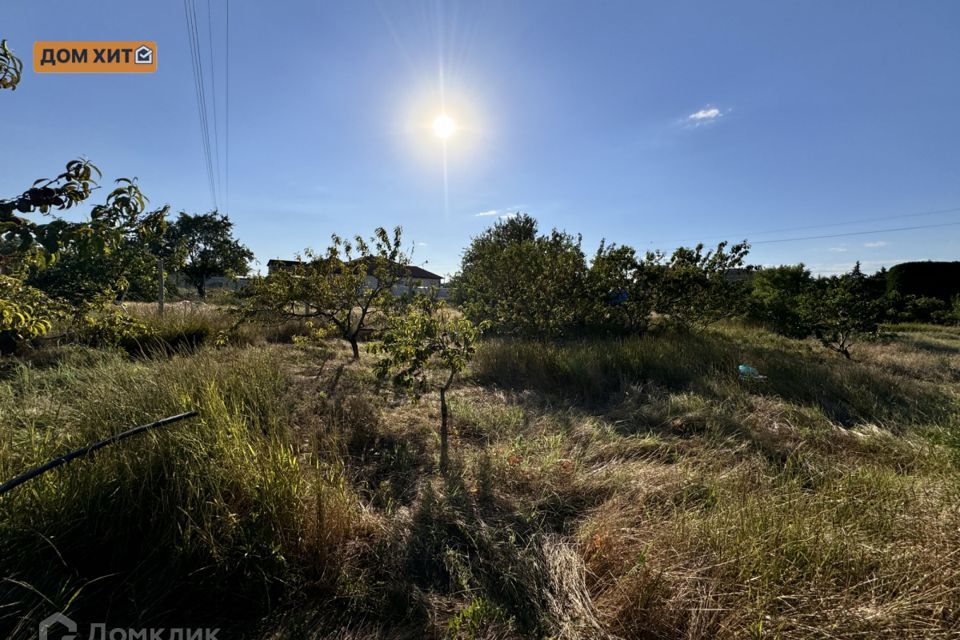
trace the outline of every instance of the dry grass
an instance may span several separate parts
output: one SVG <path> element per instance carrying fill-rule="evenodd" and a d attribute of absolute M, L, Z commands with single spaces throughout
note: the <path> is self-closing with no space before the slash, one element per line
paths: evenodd
<path fill-rule="evenodd" d="M 117 410 L 128 421 L 179 407 L 185 397 L 202 401 L 206 428 L 187 431 L 189 438 L 161 437 L 136 449 L 142 461 L 107 455 L 88 465 L 115 479 L 108 490 L 91 480 L 71 495 L 98 496 L 95 510 L 77 511 L 82 501 L 52 498 L 70 486 L 58 475 L 38 485 L 37 506 L 80 527 L 99 527 L 107 504 L 132 512 L 114 531 L 157 509 L 182 527 L 176 499 L 188 487 L 194 555 L 178 557 L 154 589 L 189 592 L 191 570 L 210 570 L 246 593 L 249 616 L 237 622 L 249 637 L 347 638 L 846 638 L 957 637 L 960 633 L 960 485 L 957 481 L 960 421 L 955 372 L 960 344 L 952 332 L 901 331 L 885 342 L 859 345 L 850 363 L 819 348 L 730 324 L 711 334 L 545 344 L 495 341 L 484 344 L 470 375 L 451 392 L 453 472 L 445 479 L 436 474 L 438 399 L 428 394 L 417 404 L 381 388 L 372 375 L 370 354 L 355 364 L 341 340 L 322 346 L 208 350 L 169 361 L 129 361 L 84 349 L 46 365 L 23 366 L 0 382 L 3 448 L 0 468 L 6 473 L 101 431 Z M 5 529 L 25 540 L 28 514 L 0 499 Z M 17 561 L 19 575 L 48 560 L 44 544 L 33 542 Z M 200 454 L 216 456 L 225 470 L 208 482 L 194 465 Z M 768 376 L 765 382 L 741 381 L 735 371 L 739 362 L 750 362 Z M 171 524 L 149 539 L 166 548 L 181 548 Z M 139 574 L 120 558 L 114 567 L 135 585 Z M 179 492 L 140 489 L 145 472 L 152 488 L 168 482 Z M 87 385 L 99 390 L 89 399 L 74 400 Z M 83 537 L 75 548 L 99 548 Z"/>

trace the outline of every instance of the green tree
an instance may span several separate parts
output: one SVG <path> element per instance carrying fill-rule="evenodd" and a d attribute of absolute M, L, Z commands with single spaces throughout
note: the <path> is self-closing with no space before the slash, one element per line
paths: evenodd
<path fill-rule="evenodd" d="M 72 224 L 58 218 L 42 224 L 26 216 L 36 213 L 47 215 L 53 212 L 67 210 L 89 198 L 97 183 L 92 174 L 100 175 L 99 169 L 86 159 L 68 161 L 64 172 L 53 178 L 42 178 L 35 181 L 31 187 L 19 195 L 8 199 L 0 199 L 0 273 L 23 275 L 28 267 L 45 262 L 67 242 L 97 236 L 81 224 Z"/>
<path fill-rule="evenodd" d="M 6 89 L 15 90 L 22 77 L 23 64 L 21 60 L 8 48 L 6 40 L 0 40 L 0 89 Z"/>
<path fill-rule="evenodd" d="M 812 287 L 808 288 L 803 298 L 803 312 L 815 335 L 824 346 L 841 354 L 846 358 L 851 358 L 850 348 L 857 339 L 878 335 L 881 318 L 882 302 L 870 295 L 868 284 L 858 262 L 850 273 L 817 280 Z"/>
<path fill-rule="evenodd" d="M 377 350 L 383 355 L 376 365 L 376 373 L 381 379 L 390 378 L 396 387 L 412 391 L 417 397 L 431 389 L 439 389 L 441 413 L 440 434 L 440 471 L 446 473 L 449 463 L 449 451 L 447 394 L 457 375 L 462 372 L 474 355 L 481 329 L 465 318 L 457 316 L 444 307 L 444 303 L 422 295 L 416 297 L 403 315 L 392 317 Z"/>
<path fill-rule="evenodd" d="M 385 315 L 390 313 L 396 302 L 391 292 L 395 285 L 409 280 L 409 255 L 402 250 L 402 228 L 396 227 L 391 235 L 381 226 L 368 241 L 357 235 L 352 241 L 333 235 L 331 244 L 324 253 L 306 252 L 304 261 L 277 271 L 254 283 L 245 295 L 244 307 L 247 314 L 268 314 L 285 318 L 304 318 L 321 320 L 351 345 L 354 359 L 360 359 L 359 337 L 368 325 L 371 312 L 376 310 Z"/>
<path fill-rule="evenodd" d="M 15 352 L 18 346 L 26 341 L 45 335 L 49 332 L 55 319 L 65 315 L 65 308 L 36 288 L 28 286 L 21 279 L 0 274 L 0 354 L 6 355 Z"/>
<path fill-rule="evenodd" d="M 591 329 L 617 333 L 642 333 L 648 328 L 655 299 L 652 278 L 653 274 L 649 264 L 638 258 L 634 249 L 628 246 L 608 245 L 603 240 L 591 263 L 586 280 L 587 295 L 584 300 L 585 307 L 585 322 Z"/>
<path fill-rule="evenodd" d="M 249 270 L 249 264 L 253 257 L 252 251 L 233 237 L 233 224 L 226 215 L 213 211 L 208 213 L 193 215 L 182 212 L 168 230 L 168 245 L 182 247 L 184 258 L 181 272 L 196 289 L 200 298 L 204 299 L 206 295 L 206 281 L 213 276 L 233 276 L 246 274 Z"/>
<path fill-rule="evenodd" d="M 473 240 L 463 255 L 461 269 L 453 281 L 455 297 L 468 317 L 475 322 L 487 322 L 496 333 L 511 335 L 557 336 L 569 332 L 583 323 L 582 299 L 585 294 L 587 267 L 580 238 L 555 230 L 547 235 L 538 235 L 536 220 L 525 214 L 499 221 Z"/>
<path fill-rule="evenodd" d="M 53 320 L 65 314 L 66 307 L 39 290 L 25 283 L 25 279 L 31 272 L 54 264 L 60 250 L 65 244 L 74 243 L 89 249 L 97 244 L 94 240 L 111 241 L 88 224 L 69 223 L 57 217 L 46 223 L 40 223 L 28 216 L 37 213 L 47 215 L 70 208 L 87 199 L 97 185 L 92 175 L 100 171 L 88 160 L 74 160 L 67 163 L 65 172 L 51 179 L 41 178 L 19 196 L 0 200 L 0 308 L 0 353 L 10 353 L 24 341 L 44 335 L 50 330 Z"/>
<path fill-rule="evenodd" d="M 747 306 L 749 317 L 782 335 L 795 338 L 803 338 L 811 334 L 811 329 L 802 312 L 803 297 L 813 281 L 810 271 L 802 264 L 759 269 L 753 275 Z"/>
<path fill-rule="evenodd" d="M 742 268 L 749 249 L 749 244 L 745 241 L 728 247 L 728 242 L 721 242 L 716 249 L 704 252 L 702 243 L 693 248 L 679 247 L 668 260 L 660 253 L 648 253 L 646 259 L 655 291 L 655 310 L 666 317 L 670 323 L 683 329 L 702 328 L 723 319 L 742 313 L 742 304 L 745 287 L 731 278 L 734 270 Z"/>
<path fill-rule="evenodd" d="M 145 208 L 147 200 L 133 180 L 121 179 L 103 204 L 93 207 L 89 222 L 81 223 L 61 244 L 55 261 L 46 267 L 33 269 L 27 282 L 54 298 L 62 300 L 74 307 L 78 315 L 112 301 L 123 300 L 132 284 L 143 285 L 153 272 L 154 261 L 150 256 L 150 246 L 163 238 L 166 224 L 167 207 L 146 213 Z"/>

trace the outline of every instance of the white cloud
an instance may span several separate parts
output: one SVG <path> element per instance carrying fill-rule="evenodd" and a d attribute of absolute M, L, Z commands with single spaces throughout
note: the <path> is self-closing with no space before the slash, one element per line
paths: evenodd
<path fill-rule="evenodd" d="M 709 107 L 697 111 L 687 116 L 687 119 L 696 122 L 710 121 L 720 117 L 723 115 L 719 109 L 715 107 Z"/>
<path fill-rule="evenodd" d="M 519 214 L 515 212 L 519 210 L 518 208 L 509 207 L 504 209 L 499 210 L 495 209 L 484 211 L 474 214 L 474 217 L 497 217 L 502 220 L 516 217 Z M 501 211 L 505 211 L 507 213 L 501 213 Z"/>
<path fill-rule="evenodd" d="M 428 243 L 424 242 L 418 242 L 417 245 L 423 247 L 429 246 L 428 245 Z"/>
<path fill-rule="evenodd" d="M 877 248 L 886 246 L 890 243 L 880 240 L 878 241 L 873 241 L 865 242 L 863 246 L 869 248 Z"/>
<path fill-rule="evenodd" d="M 678 125 L 686 129 L 695 129 L 706 126 L 710 126 L 716 123 L 723 117 L 732 112 L 732 108 L 721 109 L 717 107 L 707 105 L 700 109 L 687 115 L 681 119 L 677 121 Z"/>
<path fill-rule="evenodd" d="M 836 246 L 828 248 L 828 251 L 833 252 L 844 252 L 848 251 L 848 247 L 845 245 L 839 245 L 841 246 Z"/>

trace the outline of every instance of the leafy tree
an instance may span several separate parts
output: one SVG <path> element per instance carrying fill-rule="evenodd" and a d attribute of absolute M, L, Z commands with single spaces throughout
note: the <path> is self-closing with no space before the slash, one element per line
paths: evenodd
<path fill-rule="evenodd" d="M 395 386 L 410 390 L 418 397 L 431 388 L 439 389 L 441 411 L 440 438 L 440 469 L 443 474 L 448 470 L 448 417 L 447 394 L 455 378 L 467 365 L 474 355 L 481 329 L 465 318 L 457 316 L 444 307 L 444 303 L 422 295 L 416 297 L 405 314 L 392 317 L 377 350 L 383 355 L 376 365 L 377 376 L 382 379 L 390 377 Z"/>
<path fill-rule="evenodd" d="M 391 235 L 381 226 L 368 241 L 357 235 L 351 242 L 333 234 L 331 244 L 322 255 L 307 251 L 305 260 L 288 268 L 279 270 L 254 283 L 246 294 L 245 306 L 247 314 L 266 313 L 286 318 L 313 318 L 321 320 L 351 345 L 354 359 L 360 359 L 359 337 L 367 327 L 371 312 L 376 308 L 382 313 L 388 313 L 395 303 L 391 290 L 397 284 L 408 279 L 409 256 L 402 250 L 402 228 L 396 227 Z"/>
<path fill-rule="evenodd" d="M 145 213 L 146 200 L 134 180 L 120 179 L 117 186 L 108 196 L 105 203 L 92 208 L 89 222 L 78 223 L 74 233 L 62 242 L 55 261 L 45 268 L 34 269 L 27 281 L 55 298 L 68 302 L 80 314 L 114 300 L 124 298 L 132 283 L 142 284 L 153 272 L 153 260 L 150 256 L 150 246 L 163 238 L 166 224 L 167 207 Z"/>
<path fill-rule="evenodd" d="M 5 275 L 0 275 L 0 354 L 12 354 L 22 342 L 48 334 L 55 319 L 65 314 L 66 309 L 37 289 L 27 285 L 20 279 Z"/>
<path fill-rule="evenodd" d="M 233 237 L 233 224 L 226 215 L 221 215 L 216 210 L 208 213 L 193 215 L 183 212 L 170 227 L 168 233 L 169 246 L 179 246 L 183 248 L 184 262 L 181 271 L 196 289 L 200 298 L 206 298 L 206 281 L 212 276 L 233 276 L 248 273 L 253 254 L 249 249 Z"/>
<path fill-rule="evenodd" d="M 8 48 L 6 40 L 0 40 L 0 89 L 6 89 L 15 90 L 22 77 L 23 64 L 21 60 Z"/>
<path fill-rule="evenodd" d="M 33 213 L 48 214 L 69 209 L 87 199 L 97 185 L 93 177 L 94 172 L 100 177 L 100 170 L 87 160 L 73 160 L 67 163 L 65 171 L 52 179 L 41 178 L 20 195 L 7 199 L 0 199 L 0 273 L 10 274 L 16 272 L 21 274 L 28 266 L 43 263 L 58 251 L 65 242 L 96 234 L 86 233 L 83 225 L 71 224 L 57 218 L 44 225 L 24 216 Z"/>
<path fill-rule="evenodd" d="M 749 249 L 749 244 L 745 241 L 727 248 L 728 242 L 721 242 L 716 249 L 704 252 L 702 243 L 693 248 L 679 247 L 667 261 L 663 254 L 651 253 L 645 258 L 653 273 L 652 279 L 655 290 L 655 310 L 667 317 L 672 324 L 684 329 L 701 328 L 725 318 L 742 313 L 743 285 L 729 279 L 732 270 L 742 268 Z"/>
<path fill-rule="evenodd" d="M 609 332 L 642 333 L 648 328 L 654 303 L 654 295 L 652 279 L 653 273 L 648 262 L 638 258 L 634 249 L 628 246 L 607 245 L 603 240 L 591 263 L 586 280 L 587 295 L 585 299 L 585 322 L 591 328 Z"/>
<path fill-rule="evenodd" d="M 815 335 L 824 346 L 841 354 L 846 358 L 851 358 L 850 348 L 856 339 L 878 334 L 882 304 L 870 294 L 867 282 L 858 262 L 849 274 L 818 279 L 807 291 L 803 299 L 803 312 Z"/>
<path fill-rule="evenodd" d="M 100 171 L 87 160 L 74 160 L 66 164 L 66 170 L 55 178 L 37 180 L 30 189 L 10 199 L 0 199 L 0 353 L 10 353 L 23 341 L 44 335 L 50 330 L 53 320 L 65 313 L 65 307 L 39 290 L 26 284 L 24 280 L 31 270 L 44 268 L 55 262 L 57 251 L 67 242 L 78 242 L 87 247 L 98 234 L 84 225 L 69 223 L 57 218 L 43 225 L 25 216 L 38 212 L 42 214 L 68 209 L 89 197 L 96 185 L 92 174 Z"/>
<path fill-rule="evenodd" d="M 900 297 L 898 308 L 898 315 L 901 320 L 916 322 L 935 322 L 949 307 L 948 302 L 936 297 L 924 296 L 909 295 Z M 895 291 L 891 296 L 899 296 Z"/>
<path fill-rule="evenodd" d="M 494 332 L 502 334 L 552 336 L 564 334 L 583 322 L 582 306 L 587 269 L 580 238 L 555 230 L 547 235 L 538 235 L 536 221 L 525 213 L 500 221 L 473 240 L 463 255 L 461 270 L 453 282 L 456 299 L 468 317 L 477 322 L 488 322 Z"/>
<path fill-rule="evenodd" d="M 750 318 L 763 324 L 779 334 L 795 338 L 803 338 L 811 334 L 811 329 L 802 312 L 803 297 L 813 281 L 810 271 L 802 264 L 760 269 L 753 274 L 747 307 Z"/>
<path fill-rule="evenodd" d="M 942 321 L 949 324 L 960 325 L 960 296 L 955 296 L 951 301 L 950 307 L 944 313 Z"/>

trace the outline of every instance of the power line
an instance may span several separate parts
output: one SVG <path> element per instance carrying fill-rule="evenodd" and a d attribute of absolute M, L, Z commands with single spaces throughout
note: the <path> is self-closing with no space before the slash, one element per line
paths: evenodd
<path fill-rule="evenodd" d="M 214 146 L 213 145 L 216 168 L 216 179 L 217 191 L 221 199 L 223 195 L 221 189 L 222 185 L 221 181 L 220 158 L 219 131 L 217 112 L 218 114 L 216 95 L 216 68 L 213 50 L 213 37 L 211 7 L 210 0 L 207 0 L 208 36 L 208 46 L 210 61 L 211 89 L 213 112 Z"/>
<path fill-rule="evenodd" d="M 226 194 L 226 203 L 227 211 L 230 212 L 230 98 L 230 25 L 229 8 L 230 4 L 229 0 L 225 0 L 225 29 L 226 33 L 225 48 L 225 62 L 226 66 L 225 73 L 225 117 L 226 121 L 225 126 L 225 172 Z"/>
<path fill-rule="evenodd" d="M 212 201 L 216 209 L 218 207 L 217 196 L 214 179 L 214 174 L 209 131 L 209 121 L 207 115 L 207 108 L 202 58 L 201 53 L 194 0 L 184 0 L 187 33 L 192 59 L 199 118 L 200 122 L 202 147 L 207 171 L 208 184 Z"/>
<path fill-rule="evenodd" d="M 216 188 L 216 176 L 213 166 L 213 153 L 211 144 L 209 118 L 205 78 L 203 70 L 203 59 L 198 28 L 198 22 L 195 0 L 190 0 L 190 4 L 192 16 L 192 24 L 199 76 L 200 96 L 203 107 L 203 122 L 205 134 L 206 152 L 206 159 L 208 170 L 208 177 L 213 197 L 214 208 L 218 208 L 218 200 Z"/>
<path fill-rule="evenodd" d="M 756 241 L 750 243 L 751 245 L 788 242 L 805 240 L 822 239 L 881 233 L 905 231 L 953 226 L 960 225 L 960 222 L 952 222 L 937 224 L 912 226 L 895 228 L 853 232 L 786 238 Z"/>
<path fill-rule="evenodd" d="M 755 235 L 763 235 L 773 233 L 782 233 L 794 231 L 842 226 L 861 223 L 917 217 L 960 212 L 960 207 L 950 208 L 877 217 L 864 218 L 846 221 L 767 230 L 744 233 L 733 233 L 701 239 L 706 241 L 713 240 L 722 240 L 732 238 L 748 238 Z M 767 241 L 756 241 L 751 244 L 756 244 Z"/>

